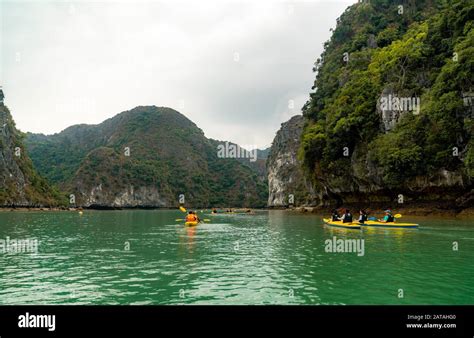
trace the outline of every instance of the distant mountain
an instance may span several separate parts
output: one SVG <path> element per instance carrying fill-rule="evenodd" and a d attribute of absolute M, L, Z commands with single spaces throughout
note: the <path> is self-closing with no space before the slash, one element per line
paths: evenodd
<path fill-rule="evenodd" d="M 9 110 L 3 103 L 3 93 L 0 89 L 0 196 L 0 206 L 36 207 L 49 206 L 57 206 L 61 204 L 65 204 L 66 199 L 50 186 L 44 178 L 40 177 L 33 167 L 33 165 L 24 147 L 24 135 L 16 129 L 15 124 Z"/>
<path fill-rule="evenodd" d="M 179 195 L 184 194 L 186 205 L 198 207 L 223 206 L 247 206 L 260 207 L 265 206 L 267 197 L 266 187 L 255 171 L 233 158 L 223 158 L 219 157 L 216 141 L 207 139 L 201 129 L 183 115 L 170 108 L 151 106 L 141 106 L 122 113 L 97 125 L 74 125 L 55 135 L 27 134 L 26 143 L 32 159 L 39 172 L 66 192 L 75 196 L 77 205 L 89 207 L 166 207 L 177 206 Z"/>
<path fill-rule="evenodd" d="M 222 151 L 226 151 L 232 156 L 232 149 L 235 149 L 235 155 L 236 160 L 253 170 L 258 176 L 261 182 L 267 185 L 267 179 L 266 160 L 269 154 L 270 148 L 262 149 L 246 149 L 234 143 L 226 141 L 221 141 L 210 139 L 211 142 L 215 148 L 221 147 Z"/>
<path fill-rule="evenodd" d="M 272 147 L 267 147 L 269 148 L 261 149 L 257 149 L 258 158 L 266 160 L 268 158 L 271 148 Z"/>

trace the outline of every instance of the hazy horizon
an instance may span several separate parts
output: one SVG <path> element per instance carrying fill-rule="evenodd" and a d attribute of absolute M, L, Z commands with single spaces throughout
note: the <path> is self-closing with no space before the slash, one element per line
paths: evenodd
<path fill-rule="evenodd" d="M 12 1 L 0 3 L 1 30 L 0 35 L 0 82 L 5 94 L 5 103 L 11 110 L 18 128 L 25 132 L 55 134 L 75 124 L 96 124 L 137 106 L 164 106 L 172 108 L 185 115 L 204 131 L 206 137 L 241 144 L 253 144 L 262 149 L 269 146 L 281 124 L 293 116 L 301 113 L 301 108 L 308 98 L 314 81 L 313 64 L 323 50 L 323 43 L 331 37 L 329 29 L 335 27 L 336 20 L 353 1 L 320 1 L 298 2 L 265 1 L 261 3 L 204 1 L 198 4 L 186 1 L 100 2 L 34 2 Z"/>

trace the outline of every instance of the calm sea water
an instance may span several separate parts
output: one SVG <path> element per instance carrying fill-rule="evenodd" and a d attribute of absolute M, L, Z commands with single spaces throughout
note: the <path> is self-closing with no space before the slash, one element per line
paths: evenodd
<path fill-rule="evenodd" d="M 359 231 L 331 228 L 323 225 L 320 216 L 292 214 L 284 211 L 262 211 L 254 215 L 203 215 L 213 221 L 194 228 L 187 228 L 175 219 L 183 216 L 179 211 L 85 211 L 84 216 L 71 212 L 0 212 L 0 239 L 35 239 L 39 242 L 36 253 L 0 252 L 0 304 L 474 304 L 474 219 L 423 218 L 405 216 L 404 220 L 421 223 L 420 229 L 376 229 Z M 330 253 L 325 250 L 325 241 L 334 237 L 338 239 L 364 239 L 364 256 L 353 253 Z M 458 250 L 453 250 L 453 242 L 457 242 Z"/>

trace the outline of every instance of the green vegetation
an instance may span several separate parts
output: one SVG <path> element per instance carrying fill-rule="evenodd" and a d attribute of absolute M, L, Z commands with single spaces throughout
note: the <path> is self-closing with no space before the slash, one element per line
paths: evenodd
<path fill-rule="evenodd" d="M 7 107 L 0 103 L 0 115 L 4 118 L 2 123 L 6 123 L 0 134 L 0 178 L 3 183 L 0 187 L 0 205 L 5 206 L 61 206 L 66 205 L 66 197 L 61 194 L 58 190 L 50 186 L 45 179 L 38 174 L 33 167 L 32 161 L 25 150 L 24 143 L 25 135 L 16 129 L 15 124 Z M 16 156 L 17 148 L 20 156 Z"/>
<path fill-rule="evenodd" d="M 264 181 L 260 180 L 256 171 L 234 159 L 221 159 L 217 157 L 217 147 L 214 140 L 208 140 L 197 126 L 181 114 L 171 109 L 151 106 L 137 108 L 120 114 L 95 126 L 80 125 L 71 127 L 58 134 L 50 136 L 28 134 L 27 144 L 33 160 L 40 173 L 69 193 L 74 193 L 78 204 L 95 204 L 107 206 L 175 206 L 178 202 L 178 195 L 184 193 L 187 205 L 200 206 L 246 206 L 261 207 L 265 206 L 267 197 L 267 187 Z M 128 195 L 116 205 L 116 199 L 124 194 Z M 126 153 L 127 147 L 130 151 L 130 157 Z"/>
<path fill-rule="evenodd" d="M 432 176 L 442 169 L 458 172 L 473 178 L 474 160 L 471 107 L 466 107 L 463 102 L 463 93 L 473 92 L 474 34 L 474 3 L 468 0 L 399 2 L 375 0 L 368 3 L 361 3 L 350 6 L 341 17 L 330 41 L 326 43 L 324 52 L 315 64 L 316 78 L 311 97 L 303 109 L 307 122 L 303 134 L 299 155 L 306 173 L 315 182 L 325 181 L 328 177 L 341 176 L 346 180 L 344 184 L 350 184 L 361 178 L 375 182 L 387 188 L 400 187 L 402 183 L 422 175 Z M 380 99 L 385 93 L 407 98 L 420 98 L 421 106 L 420 112 L 406 112 L 401 115 L 394 128 L 385 129 L 381 121 Z M 365 162 L 365 169 L 356 175 L 354 171 L 354 161 Z M 351 155 L 356 154 L 360 159 L 342 154 L 345 146 Z M 403 14 L 399 14 L 399 5 L 403 5 Z M 347 63 L 344 57 L 344 52 L 349 58 Z M 364 154 L 359 149 L 367 149 Z M 458 150 L 459 156 L 454 155 Z"/>

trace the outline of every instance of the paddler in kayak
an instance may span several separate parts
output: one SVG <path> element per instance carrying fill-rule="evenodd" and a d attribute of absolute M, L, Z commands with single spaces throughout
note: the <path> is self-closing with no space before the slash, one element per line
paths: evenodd
<path fill-rule="evenodd" d="M 392 211 L 390 210 L 385 210 L 385 215 L 383 219 L 379 219 L 379 222 L 388 223 L 393 223 L 395 220 L 392 214 Z"/>
<path fill-rule="evenodd" d="M 339 221 L 340 217 L 340 215 L 338 213 L 337 209 L 333 209 L 332 212 L 331 220 L 334 221 Z"/>
<path fill-rule="evenodd" d="M 213 214 L 217 214 L 218 213 L 216 208 L 213 208 L 211 213 Z"/>
<path fill-rule="evenodd" d="M 188 222 L 200 222 L 200 220 L 196 213 L 193 211 L 189 211 L 188 215 L 186 217 L 185 221 Z"/>
<path fill-rule="evenodd" d="M 368 216 L 365 210 L 361 209 L 359 211 L 359 217 L 358 221 L 360 224 L 364 224 L 368 219 Z"/>
<path fill-rule="evenodd" d="M 344 223 L 352 223 L 353 218 L 351 214 L 349 209 L 345 209 L 345 212 L 342 217 L 341 217 L 338 219 Z"/>

